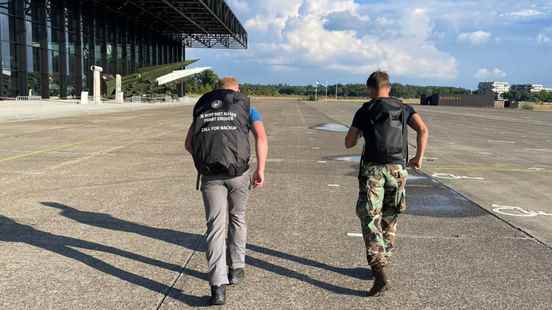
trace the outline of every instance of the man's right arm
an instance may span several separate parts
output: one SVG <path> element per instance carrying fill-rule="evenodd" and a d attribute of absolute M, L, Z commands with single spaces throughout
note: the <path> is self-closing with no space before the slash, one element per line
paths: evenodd
<path fill-rule="evenodd" d="M 345 147 L 348 149 L 352 148 L 356 146 L 358 142 L 358 140 L 361 136 L 361 132 L 358 128 L 354 127 L 350 127 L 350 128 L 345 138 Z"/>
<path fill-rule="evenodd" d="M 192 125 L 191 125 L 188 131 L 186 139 L 185 146 L 186 150 L 191 154 L 193 153 L 192 136 Z"/>
<path fill-rule="evenodd" d="M 356 112 L 354 116 L 352 124 L 345 138 L 345 147 L 348 149 L 352 148 L 356 146 L 360 137 L 362 136 L 362 132 L 361 128 L 363 111 L 363 108 L 362 108 Z"/>

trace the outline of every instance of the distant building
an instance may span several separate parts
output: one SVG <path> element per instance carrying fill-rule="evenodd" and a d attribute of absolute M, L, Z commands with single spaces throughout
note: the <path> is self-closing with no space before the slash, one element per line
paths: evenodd
<path fill-rule="evenodd" d="M 93 72 L 89 69 L 92 65 L 102 67 L 104 76 L 119 74 L 124 76 L 139 72 L 142 68 L 183 63 L 190 48 L 248 48 L 248 35 L 238 18 L 224 0 L 149 0 L 145 1 L 99 0 L 2 0 L 0 4 L 0 97 L 28 96 L 30 90 L 37 96 L 44 98 L 57 97 L 66 98 L 74 94 L 80 95 L 82 91 L 93 91 Z M 183 94 L 184 83 L 178 83 L 178 95 Z"/>
<path fill-rule="evenodd" d="M 510 91 L 510 86 L 508 82 L 490 81 L 488 82 L 483 82 L 479 83 L 478 92 L 481 94 L 495 94 L 496 99 L 503 99 L 503 94 Z"/>
<path fill-rule="evenodd" d="M 544 88 L 544 91 L 548 92 L 552 92 L 552 88 Z"/>
<path fill-rule="evenodd" d="M 539 93 L 543 91 L 547 91 L 543 84 L 515 84 L 517 85 L 512 85 L 511 90 L 514 91 L 524 92 L 533 93 Z"/>

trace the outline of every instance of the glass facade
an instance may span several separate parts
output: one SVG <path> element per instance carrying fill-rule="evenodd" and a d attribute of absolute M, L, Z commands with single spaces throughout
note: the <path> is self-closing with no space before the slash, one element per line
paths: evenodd
<path fill-rule="evenodd" d="M 0 97 L 11 97 L 33 95 L 45 98 L 56 97 L 78 97 L 83 90 L 92 91 L 92 73 L 89 66 L 96 65 L 103 67 L 105 75 L 127 75 L 137 71 L 141 67 L 172 63 L 183 60 L 184 48 L 181 41 L 168 35 L 152 32 L 142 28 L 127 17 L 101 7 L 70 0 L 6 0 L 0 2 Z"/>

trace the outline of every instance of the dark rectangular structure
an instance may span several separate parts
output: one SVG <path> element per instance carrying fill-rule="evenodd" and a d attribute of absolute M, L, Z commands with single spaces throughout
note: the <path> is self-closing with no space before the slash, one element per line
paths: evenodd
<path fill-rule="evenodd" d="M 473 107 L 485 107 L 490 108 L 495 107 L 495 98 L 494 94 L 477 94 L 455 95 L 447 95 L 435 94 L 428 97 L 424 97 L 420 100 L 422 105 L 429 105 L 450 106 Z"/>
<path fill-rule="evenodd" d="M 247 33 L 237 18 L 223 0 L 54 0 L 0 0 L 0 98 L 32 95 L 44 98 L 57 97 L 61 98 L 78 97 L 83 90 L 92 91 L 92 73 L 89 67 L 96 65 L 104 68 L 104 73 L 127 75 L 142 67 L 180 62 L 185 60 L 185 48 L 247 48 Z"/>

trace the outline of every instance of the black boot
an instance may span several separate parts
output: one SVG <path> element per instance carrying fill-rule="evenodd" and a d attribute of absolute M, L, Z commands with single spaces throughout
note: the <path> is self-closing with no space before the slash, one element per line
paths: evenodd
<path fill-rule="evenodd" d="M 377 297 L 382 296 L 385 291 L 389 289 L 388 279 L 383 267 L 376 267 L 371 270 L 373 270 L 374 278 L 375 278 L 373 287 L 372 287 L 368 293 L 369 298 L 370 297 Z"/>
<path fill-rule="evenodd" d="M 231 269 L 230 271 L 229 278 L 230 282 L 232 285 L 236 285 L 242 282 L 244 278 L 245 272 L 244 273 L 244 268 L 239 268 L 235 269 Z"/>
<path fill-rule="evenodd" d="M 223 305 L 225 304 L 226 294 L 226 285 L 223 285 L 219 286 L 212 286 L 211 289 L 211 299 L 210 301 L 211 305 Z"/>

